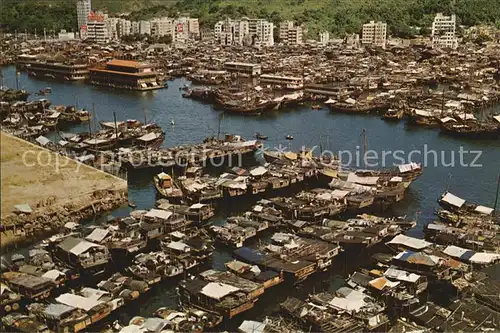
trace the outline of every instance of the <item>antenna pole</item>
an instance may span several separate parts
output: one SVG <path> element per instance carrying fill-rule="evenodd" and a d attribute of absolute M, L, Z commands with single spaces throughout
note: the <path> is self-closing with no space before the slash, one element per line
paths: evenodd
<path fill-rule="evenodd" d="M 494 215 L 498 215 L 497 208 L 499 198 L 500 190 L 500 174 L 498 175 L 497 184 L 497 188 L 495 201 L 494 206 Z"/>

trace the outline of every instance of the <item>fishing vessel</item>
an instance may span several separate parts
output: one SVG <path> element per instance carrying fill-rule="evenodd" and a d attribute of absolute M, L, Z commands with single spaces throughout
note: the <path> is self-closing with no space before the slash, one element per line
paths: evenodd
<path fill-rule="evenodd" d="M 154 177 L 154 181 L 155 187 L 159 195 L 171 201 L 179 201 L 183 198 L 183 193 L 180 189 L 176 187 L 174 182 L 171 176 L 163 172 L 162 172 Z"/>

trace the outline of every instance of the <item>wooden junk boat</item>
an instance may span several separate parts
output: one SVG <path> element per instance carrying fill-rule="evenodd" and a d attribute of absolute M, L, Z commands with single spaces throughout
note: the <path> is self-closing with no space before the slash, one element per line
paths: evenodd
<path fill-rule="evenodd" d="M 404 109 L 388 109 L 384 114 L 382 117 L 383 120 L 392 121 L 396 121 L 401 120 L 404 116 Z"/>
<path fill-rule="evenodd" d="M 182 190 L 176 187 L 174 182 L 171 176 L 163 172 L 162 172 L 154 177 L 154 181 L 155 187 L 160 196 L 165 198 L 171 201 L 180 201 L 183 196 Z"/>
<path fill-rule="evenodd" d="M 482 123 L 474 121 L 470 121 L 458 123 L 452 120 L 451 121 L 443 122 L 441 124 L 441 130 L 443 133 L 455 136 L 475 138 L 483 138 L 487 139 L 492 138 L 496 138 L 500 136 L 500 126 L 492 123 Z"/>

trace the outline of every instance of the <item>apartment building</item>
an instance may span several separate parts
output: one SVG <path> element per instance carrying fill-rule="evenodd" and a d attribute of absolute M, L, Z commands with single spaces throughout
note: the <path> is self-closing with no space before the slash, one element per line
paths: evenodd
<path fill-rule="evenodd" d="M 274 38 L 273 34 L 274 28 L 274 24 L 263 19 L 250 19 L 245 17 L 239 20 L 226 19 L 226 20 L 217 22 L 214 28 L 214 37 L 221 45 L 251 45 L 259 47 L 262 46 L 274 46 Z"/>
<path fill-rule="evenodd" d="M 109 17 L 105 20 L 108 36 L 110 40 L 116 40 L 119 38 L 118 33 L 118 24 L 120 20 L 120 18 L 114 17 Z"/>
<path fill-rule="evenodd" d="M 135 35 L 138 34 L 139 34 L 140 30 L 139 24 L 140 25 L 138 21 L 131 21 L 131 34 Z"/>
<path fill-rule="evenodd" d="M 118 38 L 132 34 L 132 25 L 131 21 L 124 19 L 119 19 L 118 23 L 117 24 L 117 32 Z"/>
<path fill-rule="evenodd" d="M 371 45 L 380 47 L 385 48 L 386 44 L 387 36 L 387 23 L 371 21 L 363 25 L 361 43 L 364 45 Z"/>
<path fill-rule="evenodd" d="M 88 16 L 85 35 L 87 40 L 97 43 L 105 43 L 109 41 L 109 37 L 106 23 L 107 15 L 100 12 L 91 12 Z"/>
<path fill-rule="evenodd" d="M 281 44 L 292 45 L 299 45 L 303 43 L 303 30 L 302 26 L 298 26 L 292 21 L 285 21 L 280 24 L 280 31 L 279 35 Z"/>
<path fill-rule="evenodd" d="M 152 20 L 151 23 L 151 35 L 155 36 L 160 37 L 167 35 L 171 35 L 173 31 L 173 19 L 167 17 L 163 17 L 161 18 L 157 18 Z"/>
<path fill-rule="evenodd" d="M 141 20 L 143 21 L 139 21 L 139 34 L 144 35 L 151 35 L 151 22 L 149 21 Z"/>
<path fill-rule="evenodd" d="M 329 43 L 330 39 L 330 35 L 328 31 L 324 31 L 319 33 L 319 40 L 320 44 L 325 45 L 327 45 Z"/>
<path fill-rule="evenodd" d="M 433 48 L 445 48 L 456 49 L 458 46 L 458 40 L 456 36 L 456 17 L 454 14 L 450 16 L 446 16 L 441 13 L 438 13 L 435 18 L 433 22 L 431 35 L 432 43 Z"/>
<path fill-rule="evenodd" d="M 81 26 L 86 26 L 88 21 L 88 17 L 91 11 L 91 0 L 77 0 L 77 5 L 76 3 L 77 11 L 77 18 L 78 30 L 79 30 L 83 27 Z"/>

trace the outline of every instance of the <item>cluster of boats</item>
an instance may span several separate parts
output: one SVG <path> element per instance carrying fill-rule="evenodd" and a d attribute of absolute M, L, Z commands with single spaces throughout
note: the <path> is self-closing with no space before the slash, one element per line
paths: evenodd
<path fill-rule="evenodd" d="M 92 151 L 108 151 L 120 148 L 129 148 L 133 147 L 138 149 L 159 148 L 165 139 L 165 132 L 156 123 L 143 124 L 136 120 L 128 120 L 126 121 L 117 123 L 101 121 L 100 124 L 102 129 L 95 132 L 86 132 L 75 134 L 61 133 L 61 140 L 64 148 L 75 152 L 91 150 Z"/>
<path fill-rule="evenodd" d="M 60 105 L 51 107 L 51 102 L 45 98 L 40 100 L 28 101 L 2 102 L 1 109 L 1 120 L 4 128 L 15 135 L 26 139 L 39 137 L 58 128 L 65 128 L 70 126 L 88 122 L 91 118 L 91 113 L 84 109 L 78 110 L 73 106 L 64 106 Z"/>

